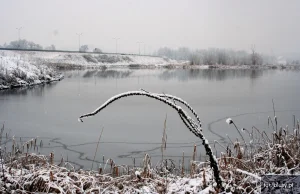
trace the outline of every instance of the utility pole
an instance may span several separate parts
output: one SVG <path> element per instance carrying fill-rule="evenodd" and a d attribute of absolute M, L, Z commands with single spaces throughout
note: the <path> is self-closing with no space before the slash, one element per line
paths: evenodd
<path fill-rule="evenodd" d="M 118 40 L 121 38 L 113 38 L 116 42 L 116 55 L 118 52 Z"/>
<path fill-rule="evenodd" d="M 20 27 L 15 29 L 19 30 L 18 31 L 18 39 L 20 42 L 20 32 L 23 27 L 23 26 Z"/>
<path fill-rule="evenodd" d="M 145 50 L 146 44 L 144 42 L 144 55 L 146 55 Z"/>
<path fill-rule="evenodd" d="M 78 35 L 79 47 L 79 52 L 80 50 L 80 38 L 83 33 L 75 33 Z"/>
<path fill-rule="evenodd" d="M 18 48 L 20 48 L 20 35 L 21 29 L 24 27 L 22 26 L 18 28 L 16 28 L 18 31 Z"/>
<path fill-rule="evenodd" d="M 144 43 L 142 42 L 137 42 L 138 45 L 139 43 L 139 56 L 140 54 L 140 44 Z"/>

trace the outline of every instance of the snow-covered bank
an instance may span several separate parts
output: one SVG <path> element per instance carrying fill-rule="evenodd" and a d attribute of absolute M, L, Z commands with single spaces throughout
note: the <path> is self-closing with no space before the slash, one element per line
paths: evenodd
<path fill-rule="evenodd" d="M 0 90 L 5 89 L 16 88 L 26 86 L 31 86 L 40 84 L 49 83 L 55 81 L 60 81 L 64 77 L 57 73 L 51 68 L 43 64 L 41 64 L 31 61 L 25 59 L 20 55 L 15 54 L 9 56 L 2 53 L 0 56 Z"/>
<path fill-rule="evenodd" d="M 184 65 L 189 63 L 186 61 L 180 61 L 172 60 L 167 58 L 147 56 L 127 55 L 106 54 L 92 53 L 74 53 L 52 52 L 47 52 L 25 51 L 1 51 L 1 55 L 13 57 L 13 56 L 18 55 L 25 61 L 29 61 L 40 64 L 52 65 L 53 67 L 72 69 L 70 68 L 89 67 L 129 67 L 133 68 L 146 67 L 156 67 L 174 65 Z"/>
<path fill-rule="evenodd" d="M 95 171 L 75 170 L 70 162 L 61 160 L 59 165 L 54 165 L 51 156 L 38 155 L 33 153 L 31 154 L 24 154 L 13 157 L 11 161 L 3 164 L 0 158 L 0 193 L 19 193 L 36 192 L 59 193 L 122 193 L 126 194 L 135 193 L 156 193 L 154 194 L 166 193 L 170 194 L 175 193 L 183 194 L 188 193 L 209 194 L 207 193 L 216 191 L 211 184 L 212 178 L 211 169 L 206 168 L 191 177 L 188 175 L 183 177 L 170 174 L 163 176 L 159 175 L 153 168 L 151 169 L 149 165 L 144 168 L 126 169 L 126 166 L 116 166 L 112 169 L 118 168 L 118 171 L 114 170 L 109 173 L 103 173 Z M 126 173 L 121 176 L 117 174 L 125 170 L 121 169 L 125 167 Z"/>
<path fill-rule="evenodd" d="M 75 53 L 53 52 L 27 51 L 11 51 L 0 51 L 0 56 L 13 58 L 17 56 L 22 60 L 29 63 L 34 64 L 40 65 L 42 64 L 51 67 L 59 69 L 67 69 L 90 68 L 136 68 L 134 69 L 143 68 L 167 68 L 171 69 L 175 68 L 194 69 L 279 69 L 298 70 L 300 69 L 300 65 L 277 64 L 271 65 L 224 65 L 220 64 L 208 65 L 203 64 L 201 65 L 191 65 L 189 61 L 179 61 L 161 57 L 131 55 L 104 54 L 96 53 Z"/>

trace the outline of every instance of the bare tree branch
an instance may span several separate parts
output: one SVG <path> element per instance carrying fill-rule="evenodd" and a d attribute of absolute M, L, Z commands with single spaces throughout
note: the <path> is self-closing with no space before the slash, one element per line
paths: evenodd
<path fill-rule="evenodd" d="M 201 139 L 205 149 L 206 153 L 209 157 L 211 167 L 213 168 L 214 176 L 216 182 L 218 187 L 222 190 L 222 180 L 219 174 L 219 169 L 216 157 L 213 155 L 212 150 L 208 142 L 202 133 L 200 125 L 197 124 L 182 108 L 174 103 L 171 99 L 177 100 L 181 102 L 188 107 L 190 107 L 189 110 L 194 110 L 183 100 L 175 96 L 163 94 L 158 94 L 152 93 L 145 91 L 129 91 L 131 92 L 127 92 L 116 95 L 112 97 L 94 111 L 90 113 L 85 114 L 79 117 L 79 121 L 83 122 L 82 118 L 93 116 L 97 114 L 106 107 L 113 102 L 124 97 L 134 96 L 138 95 L 139 96 L 144 96 L 158 100 L 168 105 L 177 111 L 180 117 L 184 123 L 187 127 L 193 134 Z M 198 123 L 200 120 L 197 115 L 196 119 L 197 117 Z M 192 111 L 194 115 L 195 111 Z"/>

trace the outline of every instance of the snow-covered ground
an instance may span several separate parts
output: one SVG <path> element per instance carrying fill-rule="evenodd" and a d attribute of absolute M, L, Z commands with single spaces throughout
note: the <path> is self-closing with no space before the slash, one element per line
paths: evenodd
<path fill-rule="evenodd" d="M 40 64 L 33 61 L 27 60 L 21 55 L 17 54 L 13 54 L 7 55 L 3 51 L 0 55 L 0 90 L 25 86 L 36 85 L 49 82 L 61 80 L 63 77 L 55 72 L 52 68 L 48 67 L 44 64 Z"/>
<path fill-rule="evenodd" d="M 99 67 L 103 66 L 110 67 L 138 67 L 151 66 L 155 67 L 173 65 L 180 65 L 187 64 L 189 61 L 180 61 L 172 60 L 167 58 L 146 56 L 128 55 L 105 54 L 93 53 L 73 53 L 51 52 L 45 52 L 23 51 L 1 51 L 1 55 L 8 56 L 12 57 L 17 55 L 26 61 L 31 61 L 35 63 L 58 66 L 59 67 L 65 67 L 65 68 L 77 66 L 84 67 Z"/>
<path fill-rule="evenodd" d="M 162 193 L 171 194 L 175 193 L 182 194 L 190 193 L 199 194 L 208 194 L 216 191 L 211 184 L 212 180 L 212 170 L 208 168 L 204 169 L 206 173 L 201 172 L 191 177 L 189 175 L 182 177 L 170 174 L 166 177 L 160 176 L 150 169 L 149 176 L 142 175 L 144 170 L 140 168 L 136 168 L 135 171 L 130 170 L 128 174 L 116 177 L 115 177 L 110 174 L 105 174 L 94 171 L 83 171 L 85 170 L 74 171 L 73 167 L 69 162 L 65 162 L 62 160 L 60 165 L 50 164 L 48 162 L 49 160 L 47 156 L 33 154 L 23 154 L 14 158 L 12 163 L 2 164 L 0 159 L 0 187 L 0 192 L 13 193 L 18 192 L 25 193 L 29 191 L 34 192 L 61 193 L 101 193 L 108 194 L 122 193 L 126 194 L 135 193 L 145 193 L 158 194 Z"/>

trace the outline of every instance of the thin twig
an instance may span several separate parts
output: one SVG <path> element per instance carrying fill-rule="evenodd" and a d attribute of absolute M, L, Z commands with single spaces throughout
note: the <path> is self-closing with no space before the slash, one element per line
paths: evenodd
<path fill-rule="evenodd" d="M 273 110 L 274 114 L 274 118 L 276 116 L 275 112 L 275 108 L 274 101 L 272 98 Z"/>
<path fill-rule="evenodd" d="M 99 143 L 104 129 L 104 127 L 103 127 L 100 135 L 98 140 L 97 145 L 94 156 L 92 164 L 91 171 L 93 168 L 93 164 L 95 160 L 96 155 L 98 148 Z"/>

